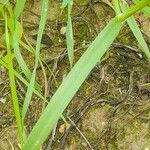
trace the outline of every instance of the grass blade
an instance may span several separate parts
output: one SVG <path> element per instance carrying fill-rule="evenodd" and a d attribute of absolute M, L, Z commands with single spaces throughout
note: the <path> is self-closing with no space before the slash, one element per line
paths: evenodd
<path fill-rule="evenodd" d="M 112 1 L 116 15 L 122 14 L 121 13 L 121 8 L 120 10 L 119 0 L 112 0 Z"/>
<path fill-rule="evenodd" d="M 77 91 L 88 75 L 93 68 L 99 60 L 104 54 L 107 50 L 118 34 L 120 30 L 122 25 L 118 20 L 117 18 L 116 18 L 112 20 L 98 36 L 93 42 L 91 45 L 79 60 L 72 69 L 66 78 L 62 83 L 52 98 L 50 102 L 44 111 L 42 115 L 34 127 L 29 136 L 23 148 L 23 150 L 36 150 L 40 148 L 40 147 L 47 137 L 52 130 L 54 126 L 67 106 Z M 80 78 L 79 76 L 80 73 Z M 39 134 L 36 133 L 41 133 Z"/>
<path fill-rule="evenodd" d="M 31 77 L 31 73 L 26 64 L 21 54 L 19 45 L 21 37 L 20 32 L 20 31 L 23 32 L 23 29 L 20 28 L 22 28 L 17 21 L 20 15 L 23 10 L 25 2 L 25 0 L 22 1 L 22 2 L 19 0 L 18 0 L 16 5 L 15 12 L 15 19 L 13 23 L 14 23 L 14 32 L 12 44 L 13 46 L 16 59 L 21 69 L 27 78 L 30 79 Z"/>
<path fill-rule="evenodd" d="M 14 49 L 15 57 L 21 69 L 29 81 L 31 78 L 31 72 L 28 68 L 25 61 L 24 60 L 21 54 L 20 50 L 20 46 L 19 44 L 21 43 L 21 39 L 23 32 L 23 30 L 21 24 L 17 21 L 13 21 L 12 25 L 16 27 L 15 28 L 14 30 L 12 44 Z M 36 82 L 35 84 L 36 88 L 40 93 L 41 91 L 41 89 L 38 83 Z"/>
<path fill-rule="evenodd" d="M 34 86 L 36 74 L 36 70 L 38 66 L 39 57 L 40 53 L 40 49 L 42 36 L 45 26 L 47 17 L 48 7 L 48 0 L 43 0 L 42 5 L 41 17 L 38 33 L 37 41 L 36 45 L 35 60 L 35 64 L 33 72 L 31 78 L 27 91 L 24 102 L 22 112 L 22 122 L 24 122 L 25 117 L 30 103 L 33 91 L 34 91 Z"/>
<path fill-rule="evenodd" d="M 150 7 L 149 6 L 145 6 L 141 11 L 147 16 L 150 17 Z M 133 1 L 135 4 L 140 1 L 138 0 L 134 0 Z"/>
<path fill-rule="evenodd" d="M 15 23 L 17 21 L 21 14 L 24 8 L 24 7 L 26 0 L 17 0 L 16 6 L 15 9 L 15 14 L 14 12 L 15 16 Z"/>
<path fill-rule="evenodd" d="M 139 28 L 137 23 L 136 22 L 136 21 L 133 16 L 132 16 L 128 18 L 127 21 L 128 24 L 134 35 L 142 48 L 142 50 L 145 54 L 148 59 L 149 61 L 150 59 L 150 52 L 146 42 L 144 39 L 144 38 Z M 125 11 L 128 9 L 128 6 L 126 2 L 125 1 L 122 5 L 121 3 L 122 10 Z"/>
<path fill-rule="evenodd" d="M 15 56 L 20 67 L 23 72 L 28 79 L 32 78 L 31 77 L 31 73 L 26 64 L 20 52 L 19 43 L 20 40 L 18 36 L 19 29 L 18 31 L 17 27 L 14 33 L 13 40 L 13 44 Z"/>
<path fill-rule="evenodd" d="M 61 8 L 65 8 L 71 0 L 63 0 Z"/>
<path fill-rule="evenodd" d="M 72 24 L 71 13 L 73 2 L 72 0 L 68 3 L 68 17 L 67 26 L 66 33 L 67 47 L 68 55 L 71 68 L 72 68 L 74 59 L 74 46 L 73 33 Z"/>
<path fill-rule="evenodd" d="M 147 5 L 150 3 L 150 0 L 144 0 L 140 1 L 135 5 L 132 6 L 122 14 L 118 15 L 118 20 L 122 22 L 124 21 L 131 16 L 142 9 Z"/>
<path fill-rule="evenodd" d="M 24 85 L 26 85 L 28 88 L 29 84 L 17 71 L 13 70 L 13 73 L 17 79 L 18 78 Z M 35 88 L 33 92 L 40 98 L 46 102 L 48 101 L 40 94 L 42 93 L 39 93 L 39 90 L 38 92 Z M 0 59 L 0 64 L 5 67 L 5 68 L 9 70 L 10 68 L 9 69 L 8 62 L 7 64 L 4 60 L 3 62 L 3 59 Z"/>
<path fill-rule="evenodd" d="M 9 29 L 11 34 L 10 36 L 13 36 L 12 39 L 13 37 L 12 41 L 13 49 L 14 47 L 15 56 L 23 72 L 29 80 L 31 76 L 31 73 L 26 64 L 20 52 L 19 45 L 20 40 L 22 36 L 23 31 L 22 27 L 20 23 L 14 20 L 12 19 L 14 19 L 14 15 L 13 12 L 12 7 L 9 2 L 5 4 L 5 8 L 6 7 L 8 11 L 10 16 L 8 24 Z M 18 14 L 22 13 L 20 12 L 21 10 L 20 8 L 22 7 L 23 9 L 23 1 L 20 5 L 20 1 L 17 1 L 15 13 L 17 12 L 17 14 Z M 18 13 L 19 12 L 21 13 Z"/>
<path fill-rule="evenodd" d="M 8 5 L 6 5 L 10 15 L 11 23 L 11 25 L 9 22 L 9 28 L 11 32 L 11 36 L 13 36 L 12 39 L 12 43 L 14 50 L 15 56 L 18 62 L 18 63 L 26 77 L 29 79 L 30 79 L 31 75 L 31 73 L 26 64 L 20 52 L 19 43 L 22 36 L 23 31 L 22 27 L 19 22 L 17 22 L 18 19 L 20 15 L 23 10 L 25 2 L 25 0 L 22 1 L 18 0 L 17 1 L 15 9 L 15 13 L 13 14 L 12 6 L 11 6 L 9 2 L 6 4 Z"/>
<path fill-rule="evenodd" d="M 147 6 L 142 9 L 142 10 L 146 16 L 150 17 L 150 7 Z"/>
<path fill-rule="evenodd" d="M 15 81 L 15 77 L 13 71 L 14 70 L 13 67 L 13 60 L 10 46 L 9 35 L 7 25 L 8 27 L 7 20 L 7 15 L 5 15 L 5 25 L 6 41 L 7 51 L 9 59 L 9 64 L 8 62 L 9 68 L 9 75 L 10 85 L 11 93 L 13 104 L 13 106 L 15 114 L 17 124 L 19 139 L 22 147 L 23 143 L 23 136 L 22 132 L 23 130 L 21 120 L 19 105 L 19 101 L 18 99 L 16 86 Z"/>

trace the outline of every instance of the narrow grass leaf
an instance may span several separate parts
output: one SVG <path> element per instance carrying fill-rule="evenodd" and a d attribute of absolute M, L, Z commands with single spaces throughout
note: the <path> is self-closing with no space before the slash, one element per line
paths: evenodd
<path fill-rule="evenodd" d="M 142 9 L 142 10 L 146 16 L 150 17 L 150 7 L 147 6 Z"/>
<path fill-rule="evenodd" d="M 65 8 L 69 3 L 71 0 L 63 0 L 61 8 Z"/>
<path fill-rule="evenodd" d="M 17 1 L 14 14 L 15 16 L 15 22 L 18 20 L 24 8 L 24 7 L 26 0 L 17 0 Z"/>
<path fill-rule="evenodd" d="M 141 11 L 147 16 L 150 17 L 150 7 L 149 6 L 145 6 Z M 138 0 L 133 0 L 134 3 L 138 3 L 140 1 Z"/>
<path fill-rule="evenodd" d="M 31 78 L 31 72 L 27 66 L 25 61 L 24 60 L 20 51 L 20 47 L 19 43 L 20 43 L 23 31 L 22 28 L 21 24 L 18 22 L 15 23 L 17 24 L 15 30 L 13 37 L 13 41 L 12 42 L 14 50 L 15 57 L 22 71 L 29 81 Z M 40 93 L 41 89 L 38 83 L 36 82 L 35 84 L 36 88 Z"/>
<path fill-rule="evenodd" d="M 21 31 L 17 28 L 16 28 L 14 33 L 13 40 L 13 45 L 15 56 L 20 67 L 23 72 L 28 79 L 32 78 L 31 77 L 31 73 L 26 64 L 20 52 L 19 44 L 20 40 L 19 36 L 18 38 L 19 33 L 17 32 Z"/>
<path fill-rule="evenodd" d="M 140 1 L 136 4 L 132 6 L 127 10 L 123 13 L 119 15 L 118 16 L 118 20 L 122 22 L 126 20 L 128 18 L 133 15 L 137 12 L 144 8 L 144 7 L 150 3 L 150 0 L 144 0 Z"/>
<path fill-rule="evenodd" d="M 34 90 L 34 86 L 36 73 L 35 68 L 32 74 L 30 82 L 26 93 L 25 98 L 23 105 L 22 112 L 22 122 L 24 125 L 24 120 L 29 106 L 31 98 L 32 98 L 32 94 Z"/>
<path fill-rule="evenodd" d="M 68 55 L 71 68 L 72 68 L 74 59 L 74 45 L 73 34 L 72 23 L 71 14 L 72 6 L 72 2 L 71 0 L 69 4 L 68 2 L 68 16 L 67 27 L 66 34 L 67 48 Z"/>
<path fill-rule="evenodd" d="M 141 47 L 143 52 L 144 52 L 150 62 L 150 52 L 146 42 L 144 39 L 144 38 L 139 28 L 137 23 L 136 22 L 136 21 L 133 16 L 132 16 L 128 18 L 127 21 L 128 24 L 134 35 L 139 43 Z M 122 10 L 125 11 L 128 9 L 128 6 L 126 2 L 125 1 L 122 5 L 121 3 Z"/>
<path fill-rule="evenodd" d="M 20 43 L 20 45 L 31 53 L 33 53 L 33 50 L 29 47 L 31 46 L 29 46 L 25 43 L 22 41 L 20 41 L 19 45 Z"/>
<path fill-rule="evenodd" d="M 51 99 L 51 100 L 38 121 L 31 132 L 23 148 L 23 150 L 35 150 L 39 149 L 42 144 L 46 139 L 63 112 L 75 94 L 90 72 L 94 67 L 99 60 L 104 54 L 112 43 L 118 34 L 120 30 L 122 25 L 118 20 L 116 17 L 115 19 L 113 19 L 97 37 L 79 60 L 72 69 L 66 78 L 62 83 L 56 92 Z M 36 134 L 39 133 L 41 134 Z"/>
<path fill-rule="evenodd" d="M 0 5 L 0 12 L 3 16 L 4 14 L 3 5 L 1 3 Z"/>
<path fill-rule="evenodd" d="M 21 31 L 20 27 L 21 27 L 18 23 L 17 21 L 22 11 L 23 11 L 24 5 L 26 1 L 27 0 L 21 0 L 23 1 L 18 0 L 17 1 L 14 14 L 14 31 L 13 40 L 12 42 L 14 50 L 15 56 L 20 67 L 23 72 L 28 79 L 32 78 L 31 77 L 31 73 L 26 64 L 21 54 L 19 44 L 21 38 L 20 35 L 20 31 Z"/>
<path fill-rule="evenodd" d="M 25 85 L 28 87 L 29 86 L 29 82 L 28 84 L 27 80 L 24 79 L 17 71 L 13 70 L 13 73 L 15 76 L 17 78 Z M 0 60 L 0 64 L 5 67 L 5 68 L 9 70 L 10 69 L 8 65 L 9 64 L 5 62 L 4 58 L 1 58 Z M 34 90 L 33 92 L 40 98 L 46 102 L 48 101 L 43 97 L 41 93 L 35 89 Z"/>
<path fill-rule="evenodd" d="M 36 71 L 38 64 L 40 52 L 41 41 L 43 32 L 45 27 L 47 17 L 48 7 L 48 1 L 50 0 L 43 0 L 42 4 L 41 17 L 38 33 L 37 41 L 36 45 L 35 60 L 35 64 L 33 72 L 31 78 L 27 91 L 24 102 L 22 112 L 22 122 L 24 122 L 25 117 L 30 103 L 33 91 L 34 91 L 34 86 L 36 74 Z"/>
<path fill-rule="evenodd" d="M 10 31 L 10 41 L 12 41 L 12 37 L 14 30 L 14 15 L 12 6 L 9 1 L 4 5 L 6 9 L 7 9 L 9 13 L 8 24 L 8 28 Z M 12 43 L 11 42 L 11 44 L 12 44 Z"/>
<path fill-rule="evenodd" d="M 121 13 L 121 9 L 119 4 L 119 0 L 112 0 L 113 5 L 116 15 L 122 14 Z"/>
<path fill-rule="evenodd" d="M 14 17 L 12 7 L 9 2 L 4 6 L 7 8 L 7 9 L 9 13 L 10 17 L 8 20 L 8 25 L 9 29 L 11 32 L 11 36 L 13 35 L 12 39 L 13 38 L 12 44 L 14 49 L 14 50 L 16 58 L 23 72 L 27 77 L 29 80 L 31 76 L 31 73 L 26 64 L 20 52 L 19 46 L 19 42 L 22 36 L 23 31 L 22 27 L 19 22 L 13 20 Z M 17 1 L 16 8 L 16 10 L 20 11 L 19 10 L 17 7 L 21 6 L 19 5 L 20 1 Z M 14 27 L 15 25 L 15 29 Z"/>
<path fill-rule="evenodd" d="M 14 70 L 13 67 L 13 60 L 11 51 L 9 37 L 8 28 L 7 19 L 7 15 L 5 15 L 5 25 L 6 41 L 7 51 L 9 59 L 9 64 L 8 62 L 9 68 L 9 75 L 10 85 L 12 100 L 13 102 L 13 106 L 15 114 L 17 124 L 19 139 L 22 147 L 23 143 L 23 136 L 22 132 L 23 130 L 21 120 L 19 105 L 19 101 L 18 99 L 16 86 L 15 81 L 15 77 L 13 71 Z"/>

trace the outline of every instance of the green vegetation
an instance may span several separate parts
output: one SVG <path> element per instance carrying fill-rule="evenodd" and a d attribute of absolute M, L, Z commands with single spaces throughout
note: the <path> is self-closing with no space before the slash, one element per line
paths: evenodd
<path fill-rule="evenodd" d="M 150 0 L 133 1 L 135 4 L 133 6 L 129 7 L 126 1 L 117 0 L 113 0 L 114 9 L 116 13 L 116 15 L 98 35 L 94 41 L 90 45 L 85 52 L 81 57 L 75 64 L 74 59 L 74 45 L 71 12 L 73 9 L 73 0 L 64 0 L 62 4 L 63 10 L 67 5 L 68 13 L 67 20 L 66 35 L 67 51 L 71 68 L 70 71 L 50 100 L 34 127 L 29 135 L 26 132 L 24 123 L 33 93 L 35 93 L 39 98 L 43 100 L 47 103 L 45 96 L 41 94 L 41 87 L 36 80 L 37 70 L 38 64 L 42 61 L 40 57 L 40 53 L 42 37 L 46 23 L 49 5 L 49 0 L 42 0 L 41 17 L 38 32 L 36 44 L 35 48 L 31 47 L 29 43 L 24 42 L 23 38 L 23 29 L 20 18 L 24 8 L 26 0 L 17 0 L 15 7 L 15 11 L 8 0 L 5 0 L 0 6 L 0 15 L 4 23 L 4 32 L 5 42 L 0 45 L 7 49 L 7 54 L 5 55 L 0 53 L 0 64 L 8 70 L 9 74 L 10 86 L 12 98 L 14 112 L 15 112 L 16 121 L 18 129 L 18 135 L 20 140 L 21 146 L 23 150 L 38 150 L 42 145 L 48 136 L 51 132 L 56 123 L 62 115 L 62 114 L 72 99 L 91 71 L 94 67 L 102 58 L 111 45 L 118 35 L 123 26 L 126 21 L 132 31 L 148 61 L 150 61 L 150 52 L 148 47 L 133 15 L 139 11 L 141 11 L 150 16 L 150 8 L 148 5 L 150 2 Z M 15 78 L 17 78 L 23 82 L 27 86 L 27 90 L 25 95 L 22 109 L 19 108 L 19 99 L 17 95 L 17 91 L 16 87 Z M 26 62 L 23 58 L 19 47 L 24 47 L 29 53 L 33 53 L 35 57 L 34 63 L 34 67 L 32 71 L 27 67 Z M 14 62 L 16 58 L 23 75 L 20 75 L 18 71 L 14 69 Z M 140 86 L 149 86 L 150 84 L 149 83 Z"/>

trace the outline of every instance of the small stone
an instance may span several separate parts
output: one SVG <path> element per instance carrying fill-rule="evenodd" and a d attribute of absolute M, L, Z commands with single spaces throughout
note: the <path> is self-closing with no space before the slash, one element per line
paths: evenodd
<path fill-rule="evenodd" d="M 6 100 L 5 96 L 4 98 L 3 96 L 1 99 L 0 97 L 0 103 L 1 101 L 4 105 L 6 101 Z"/>
<path fill-rule="evenodd" d="M 66 126 L 67 125 L 63 124 L 59 127 L 59 132 L 62 133 L 64 133 L 66 128 Z"/>
<path fill-rule="evenodd" d="M 139 53 L 138 55 L 141 60 L 143 58 L 142 54 Z"/>
<path fill-rule="evenodd" d="M 68 124 L 63 124 L 59 127 L 59 131 L 60 133 L 64 133 L 66 129 L 68 129 L 70 126 L 70 124 L 66 123 Z"/>
<path fill-rule="evenodd" d="M 83 39 L 82 46 L 85 46 L 86 45 L 86 41 L 84 40 Z"/>
<path fill-rule="evenodd" d="M 66 32 L 66 27 L 62 27 L 60 30 L 60 32 L 63 36 Z"/>

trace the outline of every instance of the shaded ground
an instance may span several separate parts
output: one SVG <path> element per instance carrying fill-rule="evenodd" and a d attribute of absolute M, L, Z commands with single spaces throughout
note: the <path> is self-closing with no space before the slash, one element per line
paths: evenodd
<path fill-rule="evenodd" d="M 120 34 L 112 46 L 110 50 L 103 59 L 101 64 L 98 63 L 80 89 L 64 113 L 64 115 L 68 121 L 69 125 L 65 125 L 62 119 L 58 122 L 52 135 L 47 140 L 43 148 L 45 150 L 55 149 L 76 150 L 92 149 L 97 150 L 113 150 L 141 150 L 145 145 L 150 147 L 147 143 L 150 143 L 150 88 L 141 86 L 142 84 L 150 82 L 150 67 L 143 53 L 142 54 L 133 35 L 126 24 Z M 66 52 L 66 48 L 65 35 L 63 34 L 66 24 L 66 11 L 61 13 L 60 5 L 59 1 L 55 1 L 50 6 L 48 20 L 42 42 L 41 56 L 53 72 L 56 78 L 53 77 L 45 65 L 45 70 L 47 74 L 48 82 L 48 90 L 46 93 L 46 97 L 51 97 L 70 69 Z M 75 47 L 75 60 L 77 61 L 92 41 L 114 15 L 114 13 L 111 7 L 107 1 L 101 2 L 95 0 L 91 3 L 77 0 L 74 4 L 73 20 Z M 0 144 L 0 149 L 11 149 L 11 147 L 15 147 L 15 149 L 19 149 L 17 145 L 16 132 L 15 124 L 8 86 L 8 80 L 6 82 L 1 85 L 6 85 L 6 89 L 2 90 L 1 95 L 8 93 L 8 95 L 3 97 L 6 98 L 6 102 L 0 104 L 1 114 L 0 127 L 0 133 L 1 137 Z M 29 1 L 26 6 L 23 16 L 24 33 L 28 41 L 34 46 L 37 34 L 40 11 L 41 1 Z M 30 131 L 37 120 L 42 110 L 43 102 L 34 97 L 31 104 L 26 123 L 28 131 Z M 148 44 L 150 38 L 149 31 L 149 20 L 145 20 L 144 16 L 137 15 L 140 24 Z M 23 55 L 29 66 L 31 69 L 33 66 L 33 57 L 29 52 L 22 50 Z M 20 107 L 22 104 L 22 97 L 24 94 L 24 87 L 18 80 L 18 92 L 21 100 L 20 103 Z M 38 71 L 39 75 L 38 79 L 42 86 L 44 92 L 44 86 L 45 88 L 43 77 L 41 78 L 42 71 L 40 65 Z"/>

